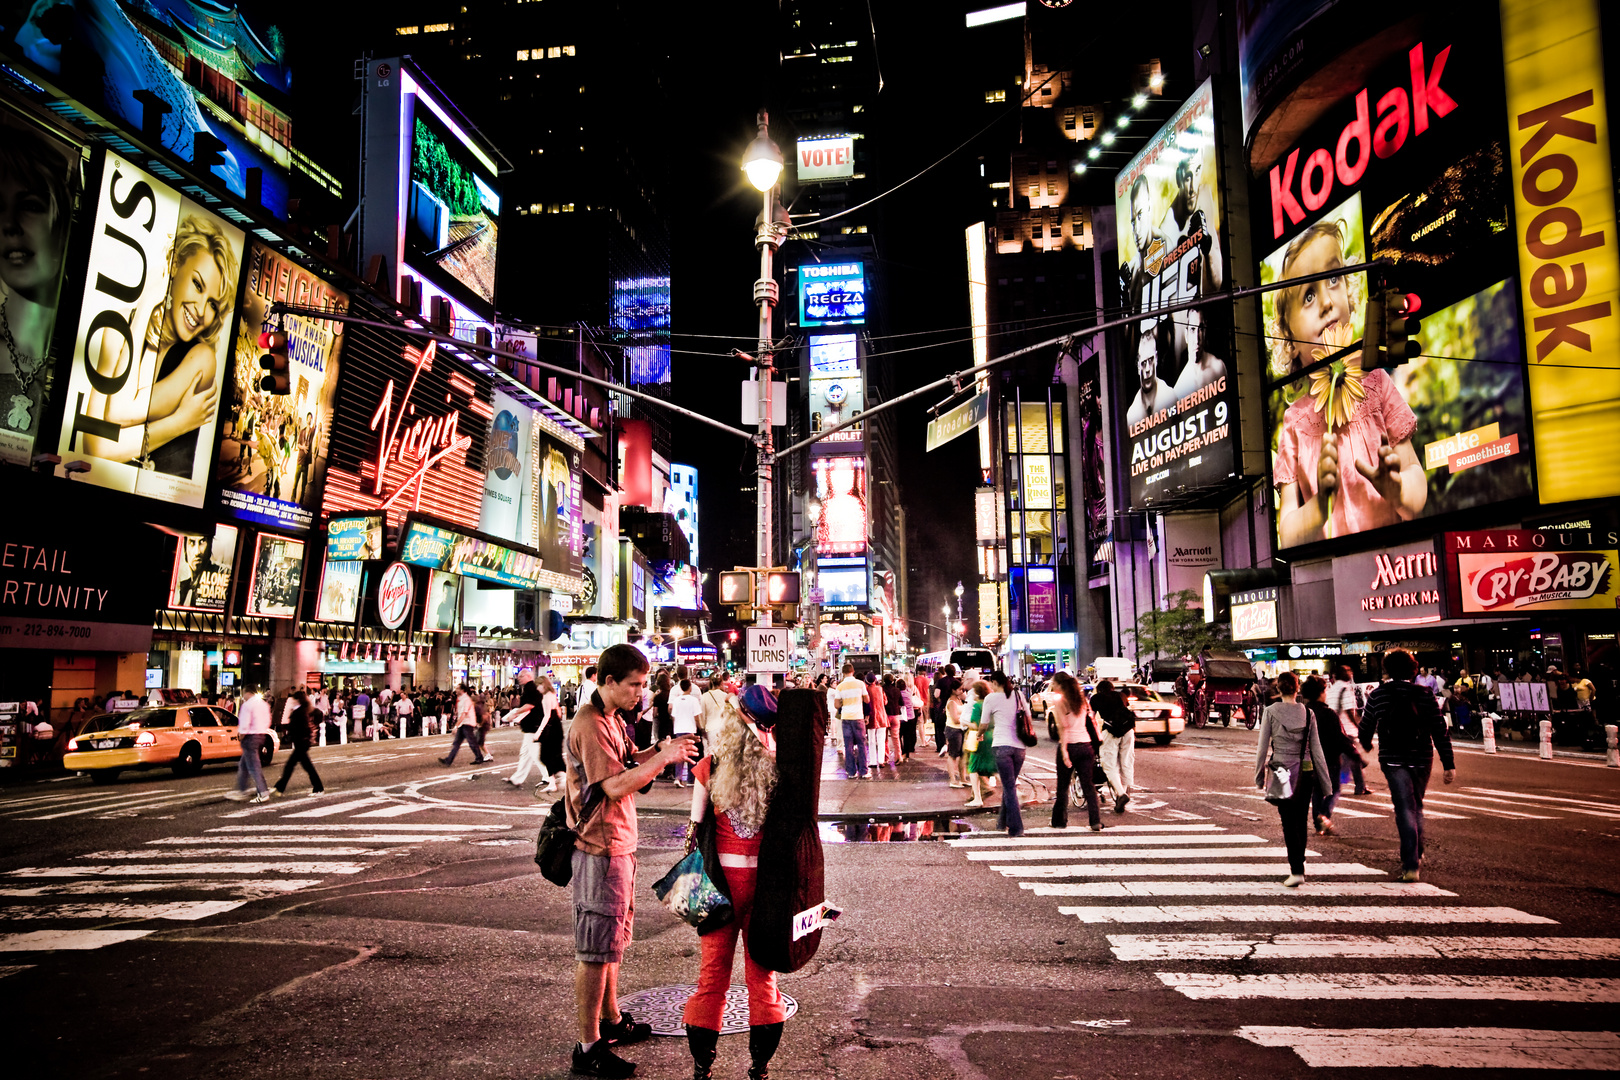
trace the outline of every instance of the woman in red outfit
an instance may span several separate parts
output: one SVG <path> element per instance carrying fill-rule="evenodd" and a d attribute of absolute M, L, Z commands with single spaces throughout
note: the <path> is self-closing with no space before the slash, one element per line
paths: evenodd
<path fill-rule="evenodd" d="M 711 725 L 708 734 L 713 753 L 693 767 L 694 784 L 690 831 L 693 836 L 708 815 L 714 814 L 715 847 L 735 916 L 728 924 L 701 936 L 701 962 L 697 988 L 685 1006 L 683 1018 L 694 1063 L 694 1080 L 709 1080 L 739 936 L 744 940 L 744 969 L 749 1002 L 751 1080 L 768 1080 L 768 1064 L 780 1042 L 785 1014 L 774 972 L 757 964 L 747 950 L 747 932 L 754 898 L 763 823 L 778 781 L 772 730 L 776 716 L 776 700 L 765 687 L 746 686 L 737 707 L 726 706 L 718 726 Z"/>

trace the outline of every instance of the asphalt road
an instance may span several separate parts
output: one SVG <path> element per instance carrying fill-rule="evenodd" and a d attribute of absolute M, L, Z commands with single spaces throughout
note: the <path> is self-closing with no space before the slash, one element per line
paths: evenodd
<path fill-rule="evenodd" d="M 1013 844 L 984 816 L 962 819 L 974 831 L 934 842 L 847 843 L 827 829 L 828 896 L 845 909 L 810 966 L 782 981 L 799 1006 L 772 1071 L 779 1076 L 1019 1078 L 1307 1076 L 1323 1068 L 1527 1068 L 1620 1069 L 1615 1002 L 1620 996 L 1620 773 L 1597 762 L 1460 752 L 1458 784 L 1431 790 L 1427 863 L 1419 886 L 1395 885 L 1396 836 L 1379 775 L 1372 796 L 1343 800 L 1336 837 L 1313 838 L 1306 887 L 1285 892 L 1277 815 L 1252 789 L 1253 733 L 1206 729 L 1137 753 L 1138 795 L 1125 815 L 1104 810 L 1105 832 L 1043 832 L 1051 807 L 1026 807 L 1030 835 Z M 7 787 L 0 795 L 0 1006 L 11 1021 L 14 1076 L 437 1078 L 564 1077 L 572 1034 L 572 947 L 569 897 L 534 873 L 531 842 L 544 806 L 501 780 L 515 761 L 515 731 L 493 735 L 494 767 L 438 766 L 443 739 L 356 745 L 315 752 L 329 792 L 313 799 L 300 773 L 288 798 L 261 807 L 224 801 L 233 773 L 215 768 L 187 781 L 152 772 L 100 789 L 79 778 Z M 678 814 L 644 814 L 637 940 L 624 967 L 624 993 L 692 981 L 698 942 L 645 888 L 676 857 Z M 686 1076 L 690 1067 L 682 1039 L 658 1038 L 625 1051 L 647 1077 Z M 926 760 L 902 777 L 892 801 L 948 806 L 956 795 Z M 743 1076 L 747 1040 L 723 1038 L 718 1077 Z M 1052 748 L 1043 740 L 1027 770 L 1050 778 Z"/>

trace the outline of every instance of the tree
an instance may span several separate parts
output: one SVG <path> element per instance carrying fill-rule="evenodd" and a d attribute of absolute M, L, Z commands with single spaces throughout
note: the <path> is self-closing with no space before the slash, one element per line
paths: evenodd
<path fill-rule="evenodd" d="M 1204 622 L 1202 609 L 1193 606 L 1199 599 L 1192 590 L 1182 590 L 1165 596 L 1165 608 L 1149 610 L 1140 615 L 1136 629 L 1125 631 L 1125 635 L 1135 640 L 1138 663 L 1144 663 L 1152 657 L 1167 657 L 1196 656 L 1205 649 L 1231 645 L 1228 630 L 1224 624 Z"/>

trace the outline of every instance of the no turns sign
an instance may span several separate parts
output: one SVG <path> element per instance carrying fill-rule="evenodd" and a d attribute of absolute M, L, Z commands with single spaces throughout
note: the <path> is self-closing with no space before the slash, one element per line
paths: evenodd
<path fill-rule="evenodd" d="M 747 653 L 746 670 L 751 673 L 785 673 L 789 672 L 790 644 L 790 632 L 788 628 L 766 627 L 745 627 Z"/>

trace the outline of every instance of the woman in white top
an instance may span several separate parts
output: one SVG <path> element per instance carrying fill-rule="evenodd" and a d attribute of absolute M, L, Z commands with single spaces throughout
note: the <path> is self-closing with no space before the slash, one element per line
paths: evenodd
<path fill-rule="evenodd" d="M 679 693 L 670 694 L 669 705 L 673 723 L 673 732 L 675 736 L 698 733 L 698 718 L 702 712 L 700 696 L 694 693 L 690 679 L 682 679 L 679 685 Z M 691 776 L 690 764 L 682 763 L 678 768 L 675 783 L 677 787 L 685 787 Z"/>
<path fill-rule="evenodd" d="M 1281 698 L 1267 707 L 1261 715 L 1255 770 L 1255 786 L 1262 792 L 1267 791 L 1271 771 L 1279 768 L 1288 774 L 1292 790 L 1288 798 L 1276 804 L 1281 821 L 1290 869 L 1282 885 L 1296 889 L 1304 880 L 1307 824 L 1312 788 L 1318 788 L 1325 798 L 1332 793 L 1328 767 L 1312 712 L 1296 699 L 1301 685 L 1293 671 L 1283 671 L 1275 682 Z"/>
<path fill-rule="evenodd" d="M 998 670 L 989 676 L 994 691 L 985 698 L 980 723 L 993 725 L 993 747 L 1002 791 L 997 826 L 1006 830 L 1009 837 L 1021 836 L 1024 830 L 1019 803 L 1017 779 L 1025 759 L 1025 748 L 1017 733 L 1018 704 L 1016 694 L 1006 673 Z"/>

